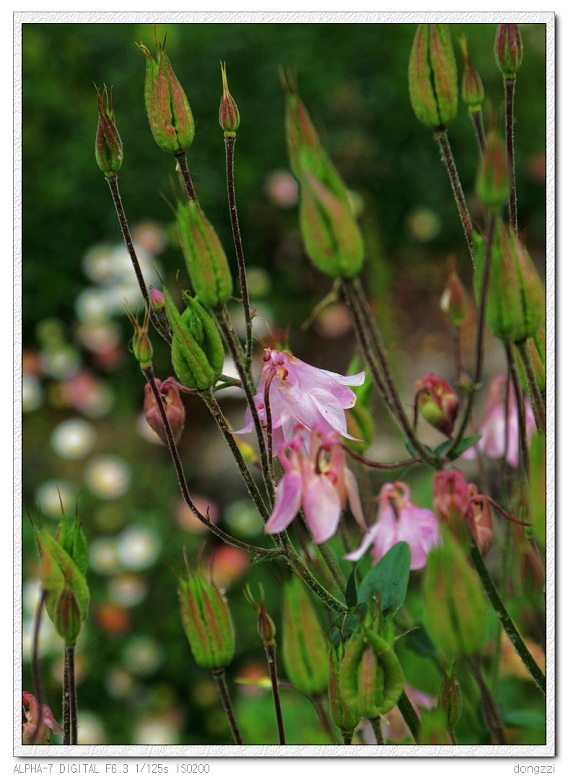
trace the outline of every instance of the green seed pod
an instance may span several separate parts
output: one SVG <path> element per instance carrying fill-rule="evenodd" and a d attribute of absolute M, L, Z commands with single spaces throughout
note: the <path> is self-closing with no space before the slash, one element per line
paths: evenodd
<path fill-rule="evenodd" d="M 54 626 L 59 636 L 63 638 L 67 646 L 73 646 L 75 645 L 82 626 L 82 620 L 80 608 L 73 591 L 65 585 L 55 602 L 53 613 L 53 620 Z"/>
<path fill-rule="evenodd" d="M 297 92 L 297 86 L 293 77 L 282 78 L 286 99 L 286 125 L 288 154 L 291 168 L 300 185 L 300 226 L 307 253 L 314 266 L 332 278 L 350 278 L 360 272 L 364 258 L 364 245 L 345 186 L 339 174 L 321 145 L 319 137 Z"/>
<path fill-rule="evenodd" d="M 500 221 L 496 227 L 494 240 L 492 246 L 492 256 L 488 295 L 486 306 L 486 321 L 494 336 L 508 343 L 521 342 L 536 335 L 544 322 L 545 310 L 545 297 L 542 283 L 526 249 L 514 232 Z M 479 301 L 485 264 L 486 242 L 482 237 L 474 234 L 474 241 L 476 257 L 475 280 L 475 289 L 477 300 Z"/>
<path fill-rule="evenodd" d="M 360 714 L 355 710 L 350 707 L 342 696 L 340 690 L 339 673 L 341 662 L 343 655 L 343 648 L 339 648 L 337 651 L 331 646 L 329 653 L 329 663 L 330 667 L 329 684 L 328 688 L 331 717 L 336 726 L 341 730 L 342 734 L 352 734 L 360 719 Z"/>
<path fill-rule="evenodd" d="M 362 626 L 348 640 L 340 667 L 339 675 L 341 695 L 347 705 L 364 717 L 373 718 L 390 711 L 396 704 L 403 690 L 404 678 L 401 666 L 391 645 L 377 633 L 369 628 Z"/>
<path fill-rule="evenodd" d="M 171 356 L 174 369 L 179 381 L 187 387 L 205 390 L 211 387 L 218 379 L 222 371 L 224 360 L 224 350 L 220 335 L 214 320 L 197 299 L 183 294 L 184 300 L 188 307 L 181 315 L 168 291 L 163 287 L 165 297 L 167 318 L 173 335 Z"/>
<path fill-rule="evenodd" d="M 208 583 L 200 569 L 192 575 L 186 562 L 185 578 L 179 577 L 178 589 L 183 627 L 196 663 L 201 667 L 212 671 L 224 669 L 232 661 L 235 650 L 234 629 L 227 603 L 222 593 L 213 583 Z"/>
<path fill-rule="evenodd" d="M 481 111 L 482 105 L 484 98 L 484 86 L 479 74 L 473 65 L 469 56 L 467 45 L 467 41 L 464 36 L 460 41 L 464 62 L 464 69 L 462 81 L 462 99 L 467 106 L 470 113 L 476 113 Z"/>
<path fill-rule="evenodd" d="M 180 243 L 188 272 L 195 293 L 204 306 L 214 308 L 226 302 L 232 294 L 232 279 L 226 255 L 216 232 L 196 201 L 187 202 L 179 201 L 176 216 Z"/>
<path fill-rule="evenodd" d="M 307 695 L 323 694 L 327 689 L 329 678 L 329 662 L 327 649 L 318 618 L 309 596 L 299 578 L 295 577 L 286 582 L 283 589 L 283 629 L 282 646 L 284 669 L 289 680 L 298 690 Z"/>
<path fill-rule="evenodd" d="M 171 66 L 165 50 L 165 44 L 157 44 L 156 60 L 144 45 L 139 44 L 140 49 L 146 58 L 145 103 L 151 131 L 155 141 L 162 150 L 174 153 L 189 147 L 193 140 L 195 132 L 195 125 L 192 113 L 186 96 Z"/>
<path fill-rule="evenodd" d="M 409 84 L 411 105 L 419 121 L 436 130 L 447 125 L 457 116 L 458 94 L 457 68 L 448 24 L 419 24 L 412 47 L 409 64 Z"/>
<path fill-rule="evenodd" d="M 447 727 L 453 730 L 457 724 L 461 715 L 462 709 L 462 698 L 460 684 L 453 673 L 443 677 L 438 694 L 438 706 L 442 712 L 446 713 L 446 719 Z"/>
<path fill-rule="evenodd" d="M 221 63 L 222 84 L 223 92 L 220 104 L 219 113 L 219 123 L 224 132 L 224 138 L 234 138 L 240 123 L 240 116 L 236 102 L 229 91 L 226 72 L 226 67 L 225 63 Z"/>
<path fill-rule="evenodd" d="M 104 86 L 102 93 L 97 89 L 97 97 L 99 116 L 96 138 L 95 151 L 97 163 L 106 177 L 111 177 L 116 175 L 121 166 L 123 157 L 123 149 L 121 139 L 114 120 L 114 114 L 112 104 L 112 97 Z"/>
<path fill-rule="evenodd" d="M 434 641 L 448 659 L 458 658 L 475 654 L 483 650 L 486 640 L 486 619 L 487 607 L 482 587 L 477 575 L 471 566 L 458 543 L 444 528 L 444 543 L 430 551 L 423 583 L 426 628 Z"/>
<path fill-rule="evenodd" d="M 510 182 L 505 146 L 498 133 L 493 130 L 487 134 L 486 145 L 476 179 L 476 192 L 481 202 L 491 211 L 498 213 L 508 201 Z"/>
<path fill-rule="evenodd" d="M 499 24 L 497 30 L 495 44 L 495 55 L 497 63 L 505 80 L 516 79 L 516 74 L 522 62 L 523 52 L 522 40 L 518 24 Z"/>

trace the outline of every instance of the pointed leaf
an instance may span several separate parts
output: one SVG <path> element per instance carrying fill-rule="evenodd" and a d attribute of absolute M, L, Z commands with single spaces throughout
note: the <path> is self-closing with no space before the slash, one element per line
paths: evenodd
<path fill-rule="evenodd" d="M 364 578 L 359 588 L 358 597 L 359 603 L 366 603 L 377 595 L 383 614 L 393 614 L 401 607 L 405 600 L 409 577 L 410 565 L 410 548 L 407 542 L 401 541 L 394 545 L 367 574 Z"/>

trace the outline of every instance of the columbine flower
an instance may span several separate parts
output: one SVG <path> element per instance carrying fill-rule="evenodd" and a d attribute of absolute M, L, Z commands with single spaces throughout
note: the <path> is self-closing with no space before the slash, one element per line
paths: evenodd
<path fill-rule="evenodd" d="M 386 483 L 382 488 L 378 497 L 379 506 L 376 523 L 368 531 L 358 549 L 344 556 L 347 560 L 359 560 L 371 546 L 373 562 L 377 563 L 398 541 L 406 541 L 410 547 L 411 558 L 410 569 L 419 569 L 425 566 L 429 550 L 440 542 L 439 524 L 435 514 L 430 510 L 417 507 L 411 503 L 409 486 L 402 482 Z"/>
<path fill-rule="evenodd" d="M 356 400 L 355 393 L 346 386 L 355 386 L 363 384 L 365 375 L 364 371 L 348 377 L 309 365 L 295 357 L 288 352 L 266 349 L 258 390 L 254 400 L 261 421 L 266 425 L 266 413 L 265 398 L 267 394 L 270 407 L 274 446 L 279 449 L 285 441 L 292 440 L 297 423 L 313 431 L 317 429 L 323 435 L 334 432 L 348 438 L 354 438 L 347 433 L 345 410 L 354 407 Z M 244 427 L 235 433 L 248 433 L 253 429 L 252 413 L 247 409 Z"/>
<path fill-rule="evenodd" d="M 48 744 L 50 737 L 50 731 L 54 734 L 62 733 L 63 729 L 56 721 L 49 706 L 45 704 L 42 705 L 40 717 L 40 706 L 34 695 L 26 691 L 22 691 L 22 703 L 24 720 L 22 726 L 22 744 Z"/>
<path fill-rule="evenodd" d="M 302 506 L 304 510 L 306 523 L 316 544 L 320 544 L 335 534 L 342 512 L 348 504 L 353 515 L 361 526 L 365 527 L 360 498 L 355 477 L 346 465 L 344 452 L 335 433 L 325 435 L 313 430 L 308 454 L 301 431 L 291 440 L 282 444 L 277 454 L 285 473 L 277 486 L 273 511 L 265 527 L 266 532 L 274 534 L 283 531 L 295 518 Z"/>
<path fill-rule="evenodd" d="M 180 385 L 172 376 L 163 381 L 155 379 L 156 385 L 160 393 L 169 423 L 176 443 L 180 441 L 185 421 L 185 409 L 179 393 Z M 149 426 L 158 434 L 163 443 L 168 444 L 163 421 L 149 382 L 145 384 L 144 413 Z"/>
<path fill-rule="evenodd" d="M 507 414 L 505 412 L 505 404 L 507 389 L 507 380 L 505 376 L 497 376 L 492 381 L 489 387 L 489 392 L 482 418 L 477 430 L 482 437 L 476 444 L 463 453 L 463 457 L 467 459 L 474 459 L 477 450 L 491 458 L 500 458 L 505 457 L 506 462 L 515 469 L 519 462 L 519 435 L 518 418 L 516 398 L 512 384 L 510 384 Z M 529 444 L 533 434 L 536 430 L 536 425 L 529 399 L 525 399 L 525 415 L 527 439 Z"/>

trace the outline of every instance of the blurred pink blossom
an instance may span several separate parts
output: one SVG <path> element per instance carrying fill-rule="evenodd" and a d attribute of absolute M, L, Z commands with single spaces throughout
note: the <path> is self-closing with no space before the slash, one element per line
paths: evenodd
<path fill-rule="evenodd" d="M 419 569 L 425 566 L 429 551 L 440 542 L 439 524 L 436 515 L 430 510 L 417 507 L 411 503 L 408 484 L 402 482 L 386 483 L 382 488 L 378 497 L 379 506 L 376 523 L 368 530 L 359 548 L 343 557 L 353 561 L 359 560 L 368 549 L 372 546 L 372 559 L 376 564 L 396 542 L 405 541 L 409 544 L 411 556 L 410 569 Z"/>
<path fill-rule="evenodd" d="M 312 431 L 309 453 L 305 452 L 305 442 L 300 430 L 292 440 L 281 445 L 278 456 L 285 473 L 277 486 L 273 511 L 265 527 L 267 533 L 277 533 L 283 531 L 294 519 L 303 506 L 306 523 L 316 544 L 320 544 L 333 536 L 337 529 L 342 512 L 348 504 L 357 522 L 364 527 L 364 519 L 356 479 L 345 463 L 345 456 L 336 433 L 324 436 L 316 431 Z"/>
<path fill-rule="evenodd" d="M 40 706 L 34 695 L 26 691 L 22 691 L 22 703 L 24 720 L 22 726 L 22 740 L 23 744 L 48 744 L 51 735 L 50 731 L 54 734 L 62 733 L 63 729 L 55 720 L 50 708 L 47 704 L 42 704 L 40 717 Z"/>
<path fill-rule="evenodd" d="M 261 421 L 266 425 L 267 418 L 264 395 L 268 394 L 275 448 L 279 449 L 284 442 L 293 439 L 298 424 L 310 430 L 317 430 L 323 435 L 333 432 L 352 439 L 347 430 L 345 410 L 354 407 L 356 400 L 355 393 L 346 386 L 359 386 L 364 382 L 365 372 L 346 376 L 309 365 L 285 351 L 266 349 L 258 390 L 254 400 Z M 248 433 L 253 429 L 252 413 L 247 409 L 244 427 L 235 433 Z"/>
<path fill-rule="evenodd" d="M 479 441 L 463 453 L 463 457 L 467 459 L 475 459 L 477 450 L 491 458 L 497 459 L 504 457 L 507 463 L 514 468 L 518 467 L 519 459 L 519 430 L 516 398 L 512 383 L 509 386 L 509 394 L 506 413 L 505 407 L 507 388 L 507 380 L 506 376 L 498 375 L 490 383 L 488 395 L 481 421 L 476 428 L 481 437 Z M 525 414 L 527 439 L 529 443 L 532 436 L 536 430 L 536 425 L 530 402 L 525 397 Z"/>

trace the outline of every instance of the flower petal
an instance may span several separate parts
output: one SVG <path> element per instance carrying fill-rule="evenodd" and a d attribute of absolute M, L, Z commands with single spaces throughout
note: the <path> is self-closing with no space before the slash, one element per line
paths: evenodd
<path fill-rule="evenodd" d="M 341 514 L 341 505 L 339 497 L 332 484 L 323 474 L 312 476 L 307 485 L 304 494 L 304 506 L 306 521 L 315 543 L 320 544 L 333 536 L 337 529 Z"/>
<path fill-rule="evenodd" d="M 297 471 L 290 471 L 283 476 L 278 485 L 276 490 L 273 510 L 265 526 L 265 532 L 273 534 L 283 531 L 294 519 L 300 509 L 302 496 L 302 475 Z"/>

